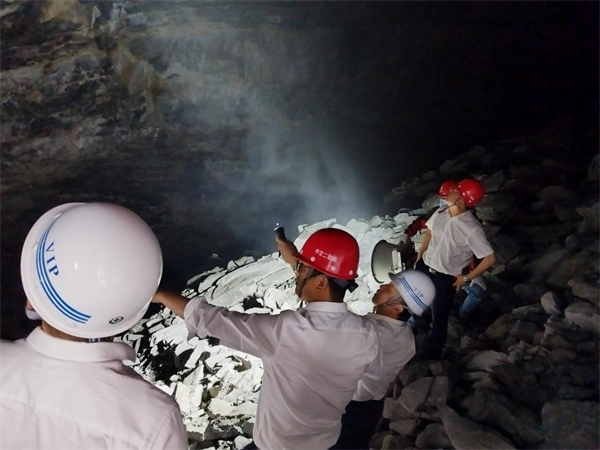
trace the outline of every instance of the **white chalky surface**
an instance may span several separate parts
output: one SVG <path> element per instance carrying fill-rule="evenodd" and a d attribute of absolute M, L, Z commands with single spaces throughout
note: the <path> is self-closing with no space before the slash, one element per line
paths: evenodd
<path fill-rule="evenodd" d="M 136 348 L 139 357 L 131 366 L 147 380 L 174 397 L 180 406 L 189 438 L 198 441 L 210 441 L 214 449 L 241 449 L 250 442 L 252 425 L 254 420 L 263 371 L 262 361 L 250 355 L 219 345 L 211 339 L 194 336 L 188 340 L 188 331 L 184 321 L 166 309 L 147 319 L 143 320 L 122 337 L 122 341 Z M 182 294 L 189 298 L 200 295 L 205 296 L 209 303 L 243 313 L 278 314 L 283 310 L 296 309 L 301 305 L 294 293 L 294 273 L 276 252 L 257 260 L 247 256 L 228 263 L 227 269 L 217 268 L 191 278 Z M 322 228 L 335 227 L 350 232 L 359 242 L 361 255 L 357 290 L 346 295 L 349 310 L 362 316 L 372 310 L 371 298 L 378 287 L 370 272 L 370 259 L 373 248 L 382 238 L 397 244 L 406 228 L 422 210 L 385 217 L 374 216 L 371 220 L 353 219 L 345 225 L 340 225 L 333 219 L 311 225 L 298 226 L 299 237 L 293 242 L 300 249 L 310 234 Z M 413 241 L 421 243 L 417 236 Z"/>

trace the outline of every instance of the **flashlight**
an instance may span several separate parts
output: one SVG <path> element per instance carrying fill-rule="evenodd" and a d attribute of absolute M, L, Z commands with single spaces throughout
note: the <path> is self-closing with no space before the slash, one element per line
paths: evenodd
<path fill-rule="evenodd" d="M 285 232 L 283 226 L 281 226 L 278 222 L 274 231 L 274 232 L 276 236 L 279 240 L 284 241 L 286 240 Z"/>

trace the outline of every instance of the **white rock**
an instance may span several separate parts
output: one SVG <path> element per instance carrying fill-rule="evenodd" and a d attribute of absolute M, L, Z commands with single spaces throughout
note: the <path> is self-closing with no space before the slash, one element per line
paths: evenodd
<path fill-rule="evenodd" d="M 364 220 L 360 220 L 352 219 L 347 223 L 347 227 L 353 230 L 357 234 L 361 233 L 365 233 L 368 231 L 369 227 L 370 226 L 368 222 Z"/>
<path fill-rule="evenodd" d="M 204 392 L 204 387 L 201 385 L 196 385 L 191 388 L 191 394 L 189 398 L 190 408 L 192 412 L 200 409 L 201 407 L 203 394 Z"/>
<path fill-rule="evenodd" d="M 271 312 L 272 311 L 268 308 L 264 308 L 256 307 L 255 308 L 251 308 L 246 311 L 247 314 L 270 314 Z"/>
<path fill-rule="evenodd" d="M 237 436 L 234 440 L 234 444 L 236 449 L 238 450 L 242 450 L 244 448 L 252 442 L 252 439 L 244 437 L 245 436 Z"/>
<path fill-rule="evenodd" d="M 228 416 L 233 412 L 234 408 L 232 405 L 219 398 L 213 398 L 208 406 L 208 412 L 214 416 Z"/>
<path fill-rule="evenodd" d="M 174 344 L 179 344 L 186 341 L 189 333 L 186 325 L 183 319 L 179 319 L 177 323 L 167 328 L 163 328 L 153 333 L 151 340 L 153 342 L 159 342 L 163 341 L 168 342 Z M 149 331 L 152 333 L 152 330 Z"/>
<path fill-rule="evenodd" d="M 175 387 L 174 385 L 157 384 L 156 387 L 158 388 L 169 395 L 172 395 L 174 391 Z"/>
<path fill-rule="evenodd" d="M 243 303 L 239 303 L 227 308 L 231 311 L 239 312 L 241 313 L 245 313 L 245 310 L 243 306 Z"/>
<path fill-rule="evenodd" d="M 175 399 L 179 405 L 183 415 L 188 415 L 191 411 L 191 406 L 189 401 L 190 391 L 189 387 L 183 383 L 178 382 L 176 387 L 175 394 Z"/>
<path fill-rule="evenodd" d="M 372 217 L 369 222 L 369 226 L 372 228 L 377 227 L 379 227 L 383 221 L 383 220 L 380 216 L 376 215 Z"/>

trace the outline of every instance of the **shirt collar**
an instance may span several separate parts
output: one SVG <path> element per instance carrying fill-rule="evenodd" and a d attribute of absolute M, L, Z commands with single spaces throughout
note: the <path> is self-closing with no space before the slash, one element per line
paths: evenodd
<path fill-rule="evenodd" d="M 368 313 L 367 316 L 371 319 L 383 321 L 385 321 L 398 325 L 402 325 L 407 323 L 384 315 L 372 313 Z"/>
<path fill-rule="evenodd" d="M 136 357 L 135 351 L 129 346 L 123 343 L 106 342 L 90 343 L 71 341 L 58 338 L 51 336 L 43 331 L 41 327 L 37 327 L 27 338 L 27 342 L 33 349 L 42 354 L 51 358 L 70 361 L 87 362 L 96 362 L 119 361 L 128 360 L 135 361 Z"/>
<path fill-rule="evenodd" d="M 308 311 L 331 312 L 347 312 L 348 310 L 347 306 L 345 302 L 323 302 L 314 302 L 308 303 L 304 309 Z"/>

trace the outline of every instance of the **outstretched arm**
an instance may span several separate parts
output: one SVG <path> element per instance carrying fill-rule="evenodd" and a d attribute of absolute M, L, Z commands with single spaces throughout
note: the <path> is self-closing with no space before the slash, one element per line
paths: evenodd
<path fill-rule="evenodd" d="M 200 297 L 190 300 L 174 292 L 159 290 L 153 298 L 153 302 L 162 304 L 184 319 L 189 329 L 197 335 L 203 337 L 210 335 L 220 339 L 222 345 L 254 355 L 261 358 L 270 357 L 275 353 L 279 345 L 285 318 L 285 314 L 276 315 L 256 314 L 247 314 L 231 311 L 224 308 L 208 304 L 205 299 Z"/>
<path fill-rule="evenodd" d="M 178 316 L 184 319 L 184 314 L 185 308 L 190 301 L 190 300 L 186 298 L 175 292 L 159 289 L 153 297 L 152 302 L 162 304 Z"/>

